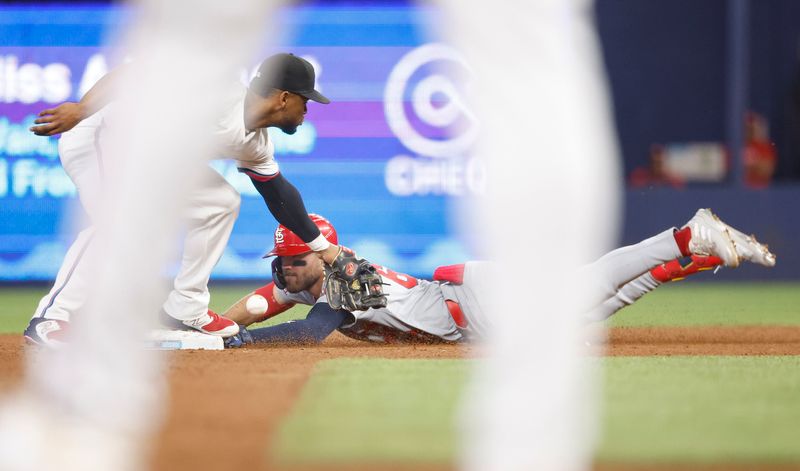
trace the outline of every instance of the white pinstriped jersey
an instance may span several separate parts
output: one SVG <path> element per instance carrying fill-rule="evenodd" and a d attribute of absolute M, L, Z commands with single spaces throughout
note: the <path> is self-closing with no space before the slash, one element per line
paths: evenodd
<path fill-rule="evenodd" d="M 279 168 L 274 158 L 274 147 L 266 129 L 259 129 L 249 132 L 245 129 L 244 120 L 244 99 L 248 89 L 244 85 L 237 83 L 231 90 L 226 98 L 224 115 L 217 123 L 216 135 L 220 140 L 219 155 L 224 158 L 237 159 L 239 167 L 249 169 L 261 175 L 272 175 L 278 172 Z"/>

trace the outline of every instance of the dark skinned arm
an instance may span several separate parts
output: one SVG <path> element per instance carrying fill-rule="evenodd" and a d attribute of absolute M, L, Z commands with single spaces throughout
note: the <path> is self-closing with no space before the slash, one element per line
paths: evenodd
<path fill-rule="evenodd" d="M 83 97 L 78 103 L 66 102 L 53 108 L 42 110 L 35 121 L 36 125 L 31 127 L 30 131 L 39 136 L 50 136 L 66 132 L 72 129 L 82 120 L 92 115 L 112 101 L 112 97 L 114 85 L 120 75 L 124 73 L 131 66 L 123 65 L 116 68 L 101 78 Z"/>

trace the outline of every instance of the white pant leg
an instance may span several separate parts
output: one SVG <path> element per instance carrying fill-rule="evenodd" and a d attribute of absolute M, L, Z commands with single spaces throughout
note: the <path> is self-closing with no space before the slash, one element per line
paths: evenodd
<path fill-rule="evenodd" d="M 615 296 L 620 288 L 626 284 L 644 274 L 657 265 L 673 260 L 682 256 L 673 234 L 674 229 L 670 228 L 662 233 L 633 245 L 615 249 L 591 264 L 585 266 L 580 269 L 578 275 L 579 287 L 588 290 L 589 296 L 584 299 L 590 304 L 585 307 L 584 312 L 592 310 L 600 304 Z"/>
<path fill-rule="evenodd" d="M 58 144 L 61 163 L 66 172 L 76 186 L 81 204 L 90 217 L 95 213 L 101 184 L 100 174 L 102 153 L 99 146 L 99 134 L 102 122 L 102 113 L 98 113 L 82 122 L 72 130 L 63 134 Z M 87 290 L 87 281 L 91 274 L 83 255 L 91 242 L 94 229 L 92 225 L 79 233 L 67 252 L 51 289 L 40 301 L 33 316 L 69 321 L 73 313 L 85 303 Z"/>
<path fill-rule="evenodd" d="M 474 114 L 480 118 L 482 140 L 475 155 L 486 158 L 488 197 L 464 208 L 463 221 L 473 221 L 475 239 L 498 265 L 493 268 L 496 290 L 485 290 L 492 327 L 487 337 L 487 357 L 476 362 L 475 373 L 467 389 L 462 426 L 461 469 L 468 471 L 554 470 L 575 471 L 590 469 L 595 426 L 593 369 L 598 362 L 582 362 L 580 310 L 585 298 L 582 285 L 572 282 L 576 269 L 604 252 L 612 238 L 617 215 L 619 173 L 602 68 L 602 56 L 594 33 L 590 2 L 583 0 L 520 0 L 496 3 L 447 0 L 447 26 L 453 30 L 452 40 L 463 45 L 474 74 L 474 88 L 462 96 L 479 104 Z M 524 54 L 515 53 L 510 43 L 524 49 Z"/>
<path fill-rule="evenodd" d="M 240 202 L 240 195 L 225 179 L 216 172 L 209 169 L 201 187 L 192 193 L 187 214 L 189 228 L 186 236 L 180 269 L 174 281 L 174 286 L 163 307 L 166 313 L 179 320 L 190 320 L 206 313 L 210 297 L 207 285 L 213 268 L 222 255 L 239 212 Z"/>
<path fill-rule="evenodd" d="M 656 279 L 648 272 L 621 287 L 614 295 L 597 306 L 585 315 L 588 321 L 601 321 L 606 319 L 625 307 L 631 305 L 646 294 L 663 284 Z"/>
<path fill-rule="evenodd" d="M 50 292 L 41 299 L 32 318 L 43 318 L 70 321 L 73 314 L 83 306 L 86 300 L 89 271 L 84 256 L 91 242 L 94 231 L 93 226 L 81 231 L 68 250 L 62 263 Z"/>
<path fill-rule="evenodd" d="M 77 188 L 80 202 L 90 219 L 95 218 L 102 188 L 102 179 L 104 164 L 104 157 L 102 142 L 104 138 L 105 118 L 106 110 L 101 110 L 78 124 L 75 128 L 63 134 L 58 143 L 60 160 L 63 168 Z"/>

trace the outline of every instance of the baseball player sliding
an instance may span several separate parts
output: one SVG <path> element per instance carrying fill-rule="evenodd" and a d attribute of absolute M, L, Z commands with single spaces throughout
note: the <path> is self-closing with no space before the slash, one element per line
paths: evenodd
<path fill-rule="evenodd" d="M 280 172 L 266 128 L 276 127 L 292 135 L 303 122 L 309 99 L 326 105 L 330 101 L 315 89 L 315 72 L 310 62 L 291 54 L 278 54 L 265 59 L 247 88 L 239 83 L 232 86 L 225 101 L 225 108 L 214 130 L 219 147 L 217 153 L 222 158 L 236 158 L 240 171 L 248 175 L 273 215 L 282 226 L 289 228 L 322 260 L 345 279 L 354 280 L 368 265 L 321 235 L 316 225 L 310 220 L 299 192 Z M 209 168 L 201 187 L 195 189 L 186 208 L 187 229 L 181 265 L 163 309 L 166 314 L 190 327 L 211 335 L 227 337 L 238 333 L 239 325 L 208 310 L 209 294 L 207 286 L 211 271 L 223 253 L 239 211 L 240 194 L 217 173 Z M 31 131 L 38 135 L 47 136 L 64 133 L 59 142 L 59 152 L 63 167 L 76 185 L 83 205 L 90 217 L 103 192 L 114 189 L 102 189 L 102 174 L 111 167 L 120 168 L 125 165 L 102 153 L 104 133 L 124 130 L 124 116 L 114 116 L 115 83 L 133 63 L 119 67 L 98 81 L 78 103 L 67 103 L 42 111 Z M 80 234 L 68 251 L 51 290 L 41 301 L 25 332 L 28 342 L 46 345 L 57 341 L 68 325 L 70 318 L 85 302 L 88 292 L 86 266 L 82 261 L 85 250 L 91 242 L 94 229 L 90 227 Z M 376 283 L 374 302 L 381 305 L 380 285 Z"/>
<path fill-rule="evenodd" d="M 268 327 L 242 331 L 228 342 L 231 347 L 247 343 L 320 342 L 335 330 L 355 339 L 376 342 L 456 342 L 480 339 L 490 325 L 482 301 L 492 286 L 491 266 L 482 261 L 436 268 L 432 281 L 421 280 L 376 265 L 377 272 L 382 274 L 388 305 L 374 309 L 361 309 L 348 303 L 347 289 L 328 276 L 320 255 L 314 252 L 296 235 L 281 225 L 275 232 L 274 247 L 267 255 L 276 257 L 273 261 L 273 281 L 242 298 L 225 312 L 224 316 L 244 326 L 270 318 L 299 303 L 313 306 L 305 319 Z M 634 245 L 617 249 L 581 269 L 578 278 L 593 295 L 593 304 L 584 308 L 587 320 L 605 319 L 664 283 L 720 266 L 735 268 L 744 260 L 771 268 L 776 263 L 775 255 L 755 239 L 725 224 L 708 209 L 700 209 L 682 229 L 672 228 Z M 331 244 L 338 244 L 337 234 L 330 222 L 321 216 L 310 216 Z"/>

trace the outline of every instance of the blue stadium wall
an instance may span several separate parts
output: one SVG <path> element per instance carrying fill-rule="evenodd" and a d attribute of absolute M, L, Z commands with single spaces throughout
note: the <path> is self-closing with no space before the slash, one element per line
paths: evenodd
<path fill-rule="evenodd" d="M 432 32 L 443 19 L 430 6 L 420 7 L 401 2 L 379 2 L 376 6 L 349 2 L 319 2 L 283 11 L 279 22 L 293 26 L 272 50 L 264 48 L 258 57 L 287 49 L 317 61 L 321 90 L 335 101 L 329 106 L 310 104 L 307 122 L 295 136 L 274 135 L 281 170 L 301 189 L 309 210 L 328 216 L 337 227 L 342 242 L 374 260 L 418 276 L 429 275 L 436 266 L 474 257 L 468 236 L 457 234 L 447 215 L 453 200 L 480 187 L 480 173 L 455 145 L 448 155 L 422 150 L 412 140 L 446 144 L 455 137 L 452 130 L 439 129 L 414 112 L 412 90 L 443 59 L 424 47 L 440 41 Z M 56 139 L 35 137 L 26 131 L 37 112 L 58 102 L 76 99 L 97 74 L 115 65 L 115 54 L 104 46 L 107 27 L 127 22 L 126 10 L 106 5 L 76 7 L 54 4 L 24 7 L 0 6 L 0 242 L 0 282 L 51 280 L 78 227 L 70 226 L 70 215 L 80 214 L 73 188 L 58 164 Z M 723 140 L 724 117 L 725 2 L 721 0 L 657 2 L 630 0 L 599 0 L 597 10 L 626 172 L 646 162 L 649 145 L 658 141 Z M 718 187 L 681 190 L 628 190 L 622 243 L 631 243 L 686 220 L 698 206 L 711 206 L 732 223 L 759 234 L 780 256 L 776 270 L 741 269 L 724 278 L 799 278 L 792 269 L 800 260 L 795 244 L 800 231 L 794 209 L 800 190 L 788 185 L 757 192 Z M 779 176 L 784 180 L 797 179 L 798 165 L 791 146 L 793 131 L 785 116 L 785 97 L 795 75 L 798 26 L 789 19 L 800 17 L 800 3 L 778 1 L 750 3 L 753 31 L 770 30 L 770 35 L 752 34 L 749 102 L 769 117 L 780 155 Z M 233 162 L 221 160 L 211 163 L 243 194 L 242 209 L 226 252 L 213 274 L 216 280 L 265 278 L 270 268 L 259 258 L 270 247 L 274 221 L 248 181 L 236 172 Z M 384 105 L 387 100 L 401 101 L 400 116 L 387 114 Z M 389 87 L 392 74 L 409 68 L 398 87 Z M 248 73 L 258 63 L 256 59 L 243 70 Z"/>
<path fill-rule="evenodd" d="M 651 144 L 657 143 L 725 140 L 727 78 L 726 65 L 731 51 L 728 12 L 735 0 L 672 0 L 663 2 L 631 0 L 597 0 L 598 29 L 601 38 L 613 97 L 620 141 L 625 161 L 626 175 L 635 168 L 647 164 Z M 800 20 L 800 2 L 792 0 L 746 1 L 748 15 L 743 30 L 747 45 L 745 61 L 747 74 L 745 96 L 747 108 L 765 116 L 770 124 L 770 134 L 777 148 L 779 157 L 776 176 L 778 180 L 800 180 Z"/>
<path fill-rule="evenodd" d="M 800 202 L 800 185 L 782 185 L 771 189 L 755 191 L 728 189 L 712 189 L 702 188 L 677 191 L 668 189 L 630 190 L 626 192 L 622 244 L 632 244 L 672 226 L 681 226 L 701 207 L 710 207 L 728 223 L 748 233 L 755 233 L 761 242 L 767 243 L 772 251 L 777 255 L 777 264 L 772 270 L 746 263 L 734 270 L 725 270 L 716 277 L 708 276 L 697 277 L 698 280 L 797 280 L 800 263 L 800 220 L 798 206 Z"/>

